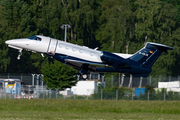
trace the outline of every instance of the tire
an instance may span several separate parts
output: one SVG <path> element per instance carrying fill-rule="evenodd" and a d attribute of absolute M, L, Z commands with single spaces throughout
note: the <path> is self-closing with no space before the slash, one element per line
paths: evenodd
<path fill-rule="evenodd" d="M 82 76 L 81 76 L 83 80 L 86 80 L 88 78 L 88 74 L 82 74 Z"/>

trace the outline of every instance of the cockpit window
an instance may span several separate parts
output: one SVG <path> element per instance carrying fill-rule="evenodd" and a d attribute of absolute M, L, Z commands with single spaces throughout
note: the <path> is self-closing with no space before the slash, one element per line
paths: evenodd
<path fill-rule="evenodd" d="M 32 36 L 27 39 L 35 40 L 40 41 L 41 41 L 41 38 L 36 36 Z"/>
<path fill-rule="evenodd" d="M 35 40 L 33 39 L 36 38 L 36 36 L 32 36 L 27 39 Z"/>
<path fill-rule="evenodd" d="M 40 41 L 41 41 L 41 38 L 37 37 L 36 36 L 35 40 Z"/>

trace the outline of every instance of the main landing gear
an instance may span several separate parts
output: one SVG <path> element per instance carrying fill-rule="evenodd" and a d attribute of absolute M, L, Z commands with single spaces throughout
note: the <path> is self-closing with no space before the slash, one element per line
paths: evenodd
<path fill-rule="evenodd" d="M 84 80 L 86 80 L 88 78 L 88 74 L 84 74 L 86 73 L 80 75 L 80 77 Z"/>
<path fill-rule="evenodd" d="M 87 78 L 88 80 L 89 74 L 88 73 L 83 71 L 79 71 L 80 79 L 86 80 Z"/>

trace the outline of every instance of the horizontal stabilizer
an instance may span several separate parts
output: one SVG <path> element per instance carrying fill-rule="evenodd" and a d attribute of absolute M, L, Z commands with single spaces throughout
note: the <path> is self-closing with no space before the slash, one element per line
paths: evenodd
<path fill-rule="evenodd" d="M 163 52 L 166 52 L 168 50 L 173 50 L 173 47 L 172 47 L 165 45 L 156 43 L 148 42 L 147 41 L 145 48 L 148 47 L 146 48 L 150 48 L 150 44 L 151 45 L 155 47 L 159 50 Z"/>

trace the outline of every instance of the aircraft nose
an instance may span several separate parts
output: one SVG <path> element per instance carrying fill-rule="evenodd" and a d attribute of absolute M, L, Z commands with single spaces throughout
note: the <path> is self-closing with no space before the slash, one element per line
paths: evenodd
<path fill-rule="evenodd" d="M 16 45 L 16 40 L 9 40 L 5 41 L 6 44 L 11 45 Z"/>
<path fill-rule="evenodd" d="M 8 40 L 4 42 L 7 44 L 10 44 L 10 40 Z"/>

